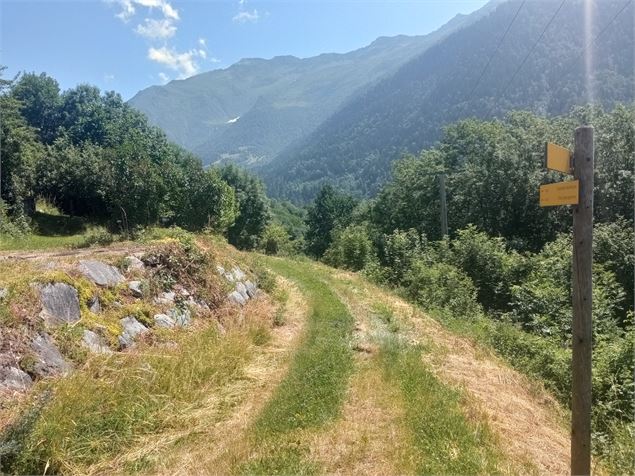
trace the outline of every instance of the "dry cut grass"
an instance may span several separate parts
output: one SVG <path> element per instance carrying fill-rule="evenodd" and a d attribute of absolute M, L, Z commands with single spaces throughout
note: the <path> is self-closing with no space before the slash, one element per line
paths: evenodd
<path fill-rule="evenodd" d="M 435 353 L 422 353 L 425 361 L 442 380 L 462 389 L 469 398 L 463 403 L 472 407 L 469 411 L 485 415 L 490 427 L 498 436 L 500 446 L 510 460 L 518 462 L 524 471 L 531 471 L 532 465 L 539 474 L 569 474 L 569 438 L 565 427 L 563 411 L 554 398 L 543 389 L 468 338 L 458 336 L 447 330 L 437 322 L 393 294 L 368 283 L 351 273 L 338 272 L 333 276 L 338 280 L 347 282 L 356 289 L 357 295 L 369 308 L 372 301 L 379 301 L 390 307 L 396 315 L 402 318 L 410 342 L 431 342 L 435 348 Z"/>

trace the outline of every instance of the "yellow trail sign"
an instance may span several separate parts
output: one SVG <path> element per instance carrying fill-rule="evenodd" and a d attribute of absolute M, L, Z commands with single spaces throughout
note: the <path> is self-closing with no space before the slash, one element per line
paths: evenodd
<path fill-rule="evenodd" d="M 540 186 L 540 207 L 564 205 L 574 205 L 579 203 L 579 180 L 572 180 L 574 181 L 561 182 L 550 184 Z"/>
<path fill-rule="evenodd" d="M 568 149 L 552 143 L 546 143 L 546 168 L 569 174 L 572 174 L 571 163 L 571 154 Z"/>

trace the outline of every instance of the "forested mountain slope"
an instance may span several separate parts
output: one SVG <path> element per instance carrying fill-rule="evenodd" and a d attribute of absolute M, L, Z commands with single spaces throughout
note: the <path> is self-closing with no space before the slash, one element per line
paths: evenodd
<path fill-rule="evenodd" d="M 568 112 L 575 105 L 596 102 L 610 108 L 616 101 L 629 102 L 633 100 L 633 29 L 634 7 L 632 2 L 607 0 L 593 3 L 594 19 L 589 31 L 585 32 L 585 6 L 583 1 L 559 1 L 522 2 L 515 0 L 501 4 L 490 14 L 452 34 L 400 68 L 396 74 L 383 80 L 348 103 L 305 140 L 297 143 L 283 152 L 275 162 L 261 171 L 272 194 L 302 201 L 310 200 L 324 182 L 330 181 L 349 191 L 371 195 L 389 174 L 390 163 L 404 152 L 416 152 L 435 143 L 440 136 L 444 125 L 461 118 L 473 116 L 484 118 L 500 117 L 512 109 L 527 109 L 539 114 L 552 115 Z M 586 44 L 591 45 L 590 56 L 584 54 Z M 591 75 L 586 75 L 587 60 Z M 511 22 L 509 33 L 501 40 Z M 484 69 L 491 56 L 489 67 Z"/>
<path fill-rule="evenodd" d="M 471 15 L 459 15 L 436 31 L 424 36 L 381 37 L 368 46 L 345 54 L 324 54 L 314 57 L 302 59 L 291 56 L 281 56 L 270 59 L 244 59 L 226 69 L 212 71 L 194 76 L 185 80 L 173 81 L 164 86 L 154 86 L 140 92 L 129 101 L 131 105 L 145 113 L 153 124 L 162 128 L 170 139 L 196 153 L 208 164 L 225 159 L 246 165 L 266 163 L 287 146 L 309 134 L 361 89 L 394 72 L 403 64 L 446 36 L 490 11 L 501 0 L 495 0 Z"/>

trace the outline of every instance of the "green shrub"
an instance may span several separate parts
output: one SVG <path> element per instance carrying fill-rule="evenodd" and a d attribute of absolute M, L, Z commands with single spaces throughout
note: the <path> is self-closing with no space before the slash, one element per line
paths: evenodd
<path fill-rule="evenodd" d="M 431 263 L 421 260 L 415 262 L 404 278 L 404 287 L 408 296 L 426 309 L 433 309 L 437 308 L 446 309 L 456 316 L 473 316 L 480 312 L 480 307 L 476 299 L 476 290 L 470 278 L 458 268 L 445 263 Z"/>
<path fill-rule="evenodd" d="M 560 235 L 557 240 L 546 245 L 542 251 L 529 259 L 530 272 L 525 280 L 511 287 L 512 299 L 510 317 L 513 321 L 521 324 L 524 329 L 540 335 L 555 338 L 564 345 L 568 345 L 571 338 L 572 299 L 571 292 L 571 267 L 572 251 L 570 237 L 566 235 Z M 617 318 L 623 307 L 624 293 L 612 273 L 599 264 L 595 264 L 593 270 L 593 299 L 594 333 L 596 340 L 605 335 L 612 335 L 616 330 Z"/>
<path fill-rule="evenodd" d="M 276 223 L 270 223 L 265 229 L 260 239 L 259 246 L 260 251 L 268 255 L 278 255 L 289 256 L 294 254 L 297 252 L 289 234 L 285 228 L 281 225 Z"/>
<path fill-rule="evenodd" d="M 633 357 L 635 349 L 635 329 L 631 327 L 621 335 L 615 335 L 608 339 L 604 339 L 597 344 L 594 349 L 593 389 L 594 411 L 597 422 L 596 429 L 605 432 L 610 419 L 619 419 L 633 423 L 635 412 L 635 401 L 633 397 L 635 390 L 634 378 L 635 368 Z"/>
<path fill-rule="evenodd" d="M 456 238 L 451 243 L 451 249 L 450 262 L 462 270 L 472 279 L 477 290 L 478 300 L 486 310 L 496 312 L 506 311 L 510 309 L 511 295 L 511 286 L 520 280 L 524 272 L 524 260 L 517 252 L 508 252 L 504 239 L 500 237 L 490 237 L 486 233 L 479 231 L 473 225 L 459 231 Z"/>
<path fill-rule="evenodd" d="M 337 231 L 330 246 L 324 255 L 324 261 L 332 266 L 339 267 L 355 271 L 360 271 L 371 262 L 376 260 L 376 250 L 369 236 L 367 228 L 363 225 L 352 225 L 344 229 Z"/>
<path fill-rule="evenodd" d="M 0 199 L 0 235 L 5 235 L 12 238 L 18 238 L 30 232 L 30 228 L 28 220 L 21 207 L 14 207 L 10 208 L 4 201 Z"/>
<path fill-rule="evenodd" d="M 401 284 L 407 272 L 415 261 L 422 258 L 427 244 L 426 237 L 413 228 L 406 231 L 395 230 L 391 235 L 383 235 L 381 246 L 380 261 L 386 268 L 386 279 L 390 284 L 397 285 Z"/>
<path fill-rule="evenodd" d="M 625 293 L 625 302 L 628 307 L 619 315 L 621 323 L 626 316 L 626 310 L 633 310 L 635 273 L 635 256 L 633 245 L 635 239 L 633 225 L 625 220 L 621 219 L 613 223 L 604 223 L 596 225 L 594 232 L 594 261 L 603 265 L 607 269 L 612 271 Z"/>

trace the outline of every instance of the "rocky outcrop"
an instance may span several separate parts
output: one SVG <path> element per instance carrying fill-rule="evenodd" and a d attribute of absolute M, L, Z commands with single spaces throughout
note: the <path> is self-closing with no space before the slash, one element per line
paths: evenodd
<path fill-rule="evenodd" d="M 118 269 L 113 266 L 107 264 L 100 261 L 92 260 L 85 260 L 80 261 L 79 268 L 80 272 L 87 278 L 99 286 L 109 287 L 117 285 L 125 280 L 124 276 L 120 273 Z"/>
<path fill-rule="evenodd" d="M 250 298 L 255 298 L 257 295 L 258 289 L 256 285 L 252 282 L 250 280 L 246 280 L 244 284 L 245 284 L 246 290 Z"/>
<path fill-rule="evenodd" d="M 92 313 L 98 314 L 101 313 L 102 309 L 100 301 L 98 297 L 94 296 L 88 303 L 89 309 Z"/>
<path fill-rule="evenodd" d="M 227 272 L 222 266 L 217 266 L 217 272 L 222 276 L 230 283 L 234 283 L 234 290 L 227 295 L 229 302 L 243 306 L 251 299 L 256 298 L 258 291 L 258 287 L 251 281 L 245 278 L 248 276 L 237 266 L 233 267 L 231 271 Z"/>
<path fill-rule="evenodd" d="M 166 328 L 173 328 L 177 325 L 176 324 L 175 320 L 167 314 L 161 314 L 163 313 L 154 315 L 154 320 L 155 324 L 157 327 Z"/>
<path fill-rule="evenodd" d="M 144 270 L 145 266 L 142 260 L 137 257 L 133 255 L 130 255 L 125 258 L 125 266 L 127 271 L 140 271 Z"/>
<path fill-rule="evenodd" d="M 191 321 L 191 313 L 189 309 L 174 308 L 168 311 L 168 316 L 174 321 L 176 326 L 181 327 L 185 327 L 189 325 Z"/>
<path fill-rule="evenodd" d="M 158 295 L 154 300 L 156 304 L 173 304 L 175 300 L 176 296 L 175 292 L 169 291 L 171 292 L 163 292 Z"/>
<path fill-rule="evenodd" d="M 119 337 L 119 342 L 122 348 L 127 348 L 133 345 L 136 337 L 145 333 L 148 331 L 148 328 L 142 324 L 135 318 L 131 316 L 129 316 L 120 320 L 123 330 L 122 334 Z"/>
<path fill-rule="evenodd" d="M 32 342 L 31 347 L 34 353 L 35 361 L 33 365 L 33 373 L 38 377 L 42 377 L 53 376 L 67 373 L 71 370 L 71 366 L 64 358 L 49 335 L 45 333 L 36 336 Z"/>
<path fill-rule="evenodd" d="M 81 318 L 78 294 L 77 290 L 73 287 L 63 282 L 44 285 L 38 287 L 42 306 L 42 311 L 40 315 L 47 324 L 52 326 L 77 322 Z"/>
<path fill-rule="evenodd" d="M 143 297 L 142 281 L 130 281 L 128 284 L 128 288 L 133 296 L 139 298 Z"/>
<path fill-rule="evenodd" d="M 27 390 L 33 383 L 33 382 L 30 376 L 19 368 L 11 366 L 7 366 L 5 367 L 0 367 L 0 391 L 9 391 L 18 392 Z"/>
<path fill-rule="evenodd" d="M 109 347 L 98 334 L 92 331 L 88 330 L 84 330 L 82 339 L 82 343 L 90 352 L 104 354 L 112 353 L 112 351 Z"/>

